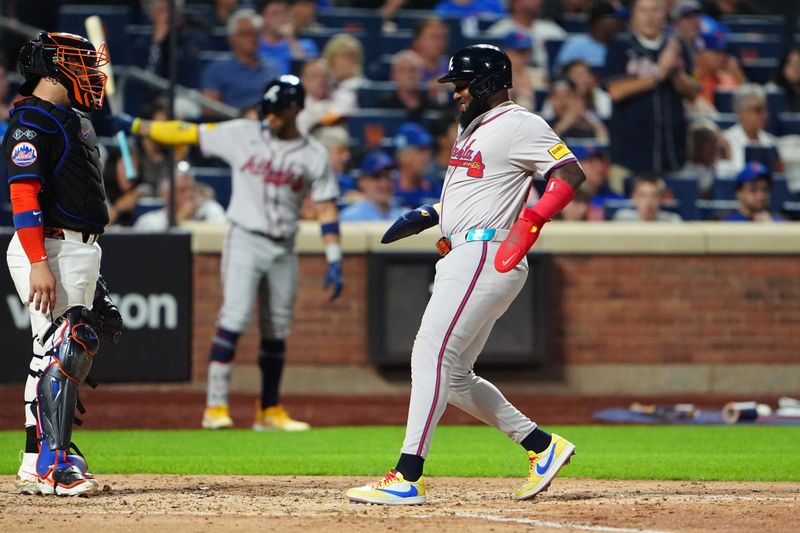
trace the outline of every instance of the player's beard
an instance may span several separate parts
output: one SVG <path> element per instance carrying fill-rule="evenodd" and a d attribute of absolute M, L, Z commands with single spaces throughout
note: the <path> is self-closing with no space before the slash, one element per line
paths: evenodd
<path fill-rule="evenodd" d="M 459 122 L 462 128 L 466 129 L 473 120 L 477 117 L 490 110 L 490 107 L 487 101 L 473 98 L 467 106 L 464 112 L 460 113 L 459 118 Z"/>

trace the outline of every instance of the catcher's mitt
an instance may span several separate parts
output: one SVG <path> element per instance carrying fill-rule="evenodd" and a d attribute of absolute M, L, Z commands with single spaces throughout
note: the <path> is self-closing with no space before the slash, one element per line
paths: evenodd
<path fill-rule="evenodd" d="M 98 276 L 93 303 L 92 311 L 95 315 L 96 319 L 94 326 L 99 338 L 103 341 L 110 341 L 117 344 L 123 332 L 123 322 L 122 317 L 116 305 L 111 298 L 107 284 L 102 276 Z"/>

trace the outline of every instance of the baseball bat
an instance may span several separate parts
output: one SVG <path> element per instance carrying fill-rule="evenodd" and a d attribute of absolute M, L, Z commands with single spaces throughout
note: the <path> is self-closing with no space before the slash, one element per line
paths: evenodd
<path fill-rule="evenodd" d="M 85 26 L 88 38 L 97 51 L 105 41 L 105 36 L 101 18 L 95 14 L 85 19 Z M 136 178 L 136 172 L 129 149 L 127 137 L 123 131 L 119 131 L 116 136 L 117 142 L 119 148 L 125 171 L 126 177 L 130 180 Z M 110 55 L 106 45 L 106 50 L 109 55 L 109 61 L 98 69 L 107 75 L 106 90 L 109 112 L 113 115 L 116 106 L 113 97 L 116 93 L 116 89 Z"/>

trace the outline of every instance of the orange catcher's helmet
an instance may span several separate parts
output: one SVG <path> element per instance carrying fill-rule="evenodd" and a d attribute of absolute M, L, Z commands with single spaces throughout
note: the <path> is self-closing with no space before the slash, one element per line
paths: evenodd
<path fill-rule="evenodd" d="M 107 76 L 99 69 L 110 61 L 104 42 L 97 51 L 88 39 L 78 35 L 67 33 L 53 33 L 41 32 L 36 40 L 30 41 L 21 48 L 18 60 L 18 71 L 27 79 L 18 92 L 25 96 L 31 95 L 39 80 L 44 77 L 55 79 L 66 88 L 72 105 L 83 111 L 102 109 Z"/>

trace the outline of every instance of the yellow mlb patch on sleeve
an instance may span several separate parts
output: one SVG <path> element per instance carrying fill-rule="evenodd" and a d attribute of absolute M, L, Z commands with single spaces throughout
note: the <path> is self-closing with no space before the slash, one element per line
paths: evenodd
<path fill-rule="evenodd" d="M 559 143 L 548 149 L 548 151 L 554 159 L 559 160 L 571 153 L 569 149 L 565 144 Z"/>

